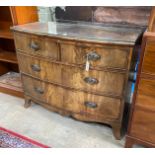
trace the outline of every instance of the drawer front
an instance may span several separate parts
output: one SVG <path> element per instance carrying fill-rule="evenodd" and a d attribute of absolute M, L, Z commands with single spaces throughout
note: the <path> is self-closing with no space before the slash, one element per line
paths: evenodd
<path fill-rule="evenodd" d="M 148 41 L 146 45 L 144 58 L 143 62 L 142 71 L 148 73 L 155 74 L 155 40 L 153 41 Z"/>
<path fill-rule="evenodd" d="M 83 45 L 75 46 L 77 45 L 67 44 L 68 43 L 64 44 L 63 43 L 59 46 L 61 46 L 61 61 L 66 62 L 73 64 L 85 64 L 88 57 L 91 66 L 96 67 L 101 67 L 120 68 L 125 69 L 127 68 L 130 51 L 130 48 L 126 47 L 112 46 L 108 45 L 110 46 L 102 45 L 104 46 L 97 46 L 90 44 L 85 46 L 85 44 Z"/>
<path fill-rule="evenodd" d="M 91 114 L 95 116 L 101 116 L 102 118 L 111 119 L 115 119 L 119 117 L 120 111 L 121 101 L 118 99 L 94 95 L 87 93 L 86 93 L 79 91 L 75 91 L 67 89 L 65 89 L 59 86 L 54 85 L 39 81 L 40 80 L 33 79 L 27 76 L 23 75 L 22 76 L 23 83 L 24 89 L 26 94 L 32 96 L 33 98 L 43 102 L 46 104 L 67 110 L 72 112 L 79 113 L 87 113 Z"/>
<path fill-rule="evenodd" d="M 64 65 L 41 60 L 42 59 L 31 57 L 29 57 L 18 53 L 18 57 L 20 69 L 23 72 L 31 75 L 38 78 L 62 85 L 73 88 L 80 89 L 93 92 L 103 93 L 107 93 L 112 95 L 121 96 L 123 91 L 124 84 L 125 78 L 125 74 L 111 72 L 103 71 L 91 70 L 88 72 L 86 71 L 82 68 L 75 66 Z"/>
<path fill-rule="evenodd" d="M 153 79 L 149 79 L 141 78 L 138 86 L 138 91 L 141 93 L 143 93 L 149 96 L 155 96 L 155 80 Z"/>
<path fill-rule="evenodd" d="M 44 36 L 38 36 L 27 34 L 15 33 L 14 37 L 15 39 L 16 49 L 19 50 L 24 53 L 32 55 L 40 56 L 45 57 L 56 60 L 60 59 L 59 58 L 59 49 L 58 45 L 56 41 L 52 39 L 43 37 Z"/>
<path fill-rule="evenodd" d="M 149 79 L 145 79 L 141 78 L 139 83 L 138 90 L 136 105 L 138 105 L 148 109 L 153 110 L 155 111 L 155 80 Z"/>
<path fill-rule="evenodd" d="M 150 142 L 155 143 L 155 118 L 154 120 L 155 116 L 155 112 L 144 111 L 137 108 L 136 108 L 134 112 L 133 119 L 132 118 L 131 132 L 132 136 L 134 136 L 145 141 L 149 141 Z"/>

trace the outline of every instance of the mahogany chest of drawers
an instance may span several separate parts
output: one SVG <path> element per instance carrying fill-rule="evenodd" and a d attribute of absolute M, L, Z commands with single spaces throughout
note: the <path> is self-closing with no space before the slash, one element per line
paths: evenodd
<path fill-rule="evenodd" d="M 18 26 L 13 27 L 16 48 L 23 85 L 25 97 L 25 107 L 29 107 L 32 101 L 61 114 L 71 116 L 79 120 L 105 123 L 110 125 L 113 129 L 114 136 L 118 139 L 120 139 L 120 134 L 125 104 L 125 95 L 128 78 L 133 50 L 136 41 L 143 30 L 135 27 L 108 26 L 106 25 L 99 26 L 75 23 L 58 23 L 50 22 L 48 23 L 35 23 Z"/>
<path fill-rule="evenodd" d="M 138 80 L 137 81 L 135 93 L 132 108 L 130 121 L 129 125 L 128 134 L 126 138 L 126 143 L 125 147 L 131 147 L 135 144 L 141 144 L 148 147 L 155 147 L 155 33 L 149 32 L 144 33 L 142 48 L 141 59 L 139 66 Z"/>

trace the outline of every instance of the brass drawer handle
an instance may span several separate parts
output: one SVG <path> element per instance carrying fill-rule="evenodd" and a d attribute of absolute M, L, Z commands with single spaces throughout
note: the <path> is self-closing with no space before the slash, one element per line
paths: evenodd
<path fill-rule="evenodd" d="M 32 64 L 34 65 L 31 65 L 32 70 L 38 72 L 42 71 L 41 70 L 40 66 L 36 64 Z"/>
<path fill-rule="evenodd" d="M 29 47 L 35 51 L 36 51 L 40 50 L 40 47 L 36 42 L 32 41 L 29 46 L 31 46 Z"/>
<path fill-rule="evenodd" d="M 37 92 L 39 94 L 43 94 L 44 92 L 45 91 L 41 88 L 36 87 L 34 88 L 35 92 Z"/>
<path fill-rule="evenodd" d="M 95 102 L 91 102 L 87 101 L 84 103 L 86 107 L 93 108 L 97 108 L 97 104 Z"/>
<path fill-rule="evenodd" d="M 99 81 L 95 78 L 90 77 L 86 77 L 85 79 L 84 77 L 84 81 L 89 84 L 94 85 L 94 84 L 98 84 Z"/>
<path fill-rule="evenodd" d="M 101 56 L 94 51 L 91 52 L 87 54 L 88 60 L 93 61 L 95 61 L 101 59 Z"/>

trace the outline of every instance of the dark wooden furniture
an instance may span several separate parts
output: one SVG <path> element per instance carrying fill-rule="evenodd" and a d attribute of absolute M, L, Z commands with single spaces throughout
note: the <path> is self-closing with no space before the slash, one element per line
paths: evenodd
<path fill-rule="evenodd" d="M 24 89 L 25 101 L 25 107 L 29 107 L 33 101 L 49 109 L 64 115 L 68 115 L 80 120 L 106 123 L 112 126 L 114 134 L 117 139 L 120 139 L 120 134 L 125 103 L 124 100 L 133 49 L 136 41 L 142 32 L 142 29 L 135 27 L 111 26 L 112 25 L 99 26 L 75 23 L 64 23 L 51 22 L 47 23 L 35 23 L 18 26 L 13 27 L 17 55 Z"/>
<path fill-rule="evenodd" d="M 131 147 L 135 144 L 140 144 L 149 147 L 155 147 L 155 6 L 152 10 L 151 14 L 148 28 L 143 37 L 143 41 L 142 45 L 141 56 L 139 65 L 139 69 L 137 79 L 135 90 L 131 112 L 130 119 L 127 136 L 126 137 L 126 142 L 125 147 Z"/>
<path fill-rule="evenodd" d="M 24 24 L 30 22 L 38 21 L 37 20 L 37 11 L 36 7 L 21 7 L 9 6 L 11 7 L 5 6 L 0 6 L 0 92 L 2 92 L 21 97 L 23 97 L 23 91 L 21 81 L 20 74 L 18 74 L 18 62 L 16 57 L 15 48 L 13 37 L 13 35 L 10 30 L 10 26 Z"/>
<path fill-rule="evenodd" d="M 137 81 L 135 93 L 132 108 L 130 122 L 127 136 L 126 137 L 126 142 L 125 147 L 131 147 L 135 144 L 141 144 L 145 146 L 151 147 L 155 147 L 155 34 L 154 34 L 147 32 L 144 34 L 143 41 L 143 50 L 141 54 L 141 61 L 139 67 L 138 79 Z"/>

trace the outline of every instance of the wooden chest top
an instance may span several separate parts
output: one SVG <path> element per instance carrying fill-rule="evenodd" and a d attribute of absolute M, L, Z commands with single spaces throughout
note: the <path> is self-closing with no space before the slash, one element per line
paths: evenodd
<path fill-rule="evenodd" d="M 43 23 L 38 22 L 34 23 L 17 26 L 15 26 L 11 28 L 12 30 L 22 32 L 28 33 L 45 36 L 50 36 L 63 39 L 74 40 L 86 41 L 100 43 L 112 44 L 125 45 L 133 46 L 143 31 L 144 28 L 142 28 L 134 26 L 131 27 L 123 25 L 110 25 L 108 24 L 96 25 L 85 23 L 67 23 L 53 22 Z"/>

